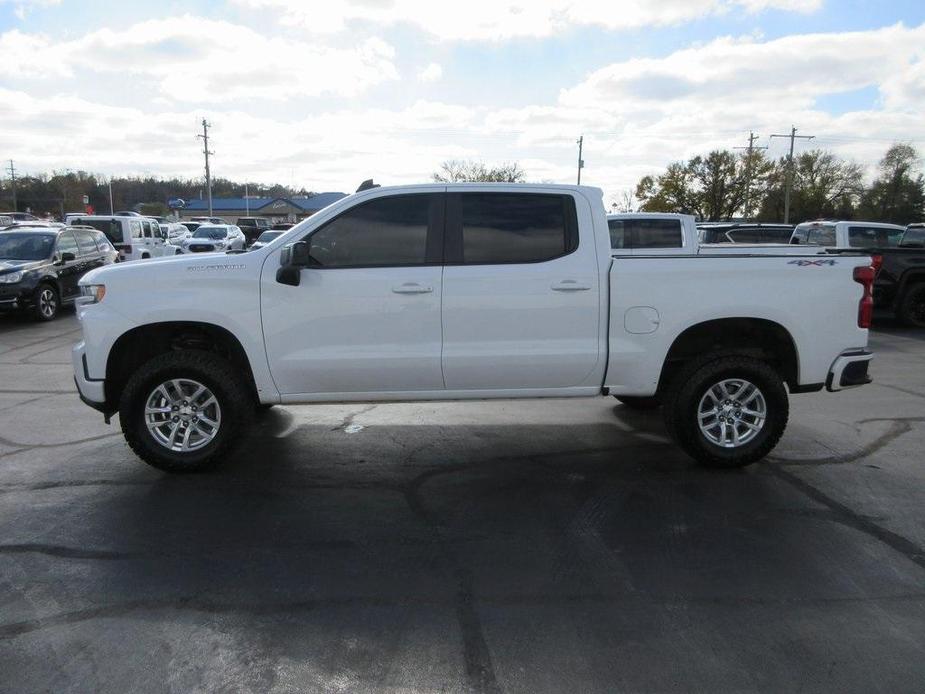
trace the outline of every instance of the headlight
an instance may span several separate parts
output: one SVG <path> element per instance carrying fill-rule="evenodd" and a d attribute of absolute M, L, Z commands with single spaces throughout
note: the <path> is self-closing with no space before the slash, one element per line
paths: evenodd
<path fill-rule="evenodd" d="M 106 291 L 105 285 L 99 284 L 92 284 L 88 285 L 81 285 L 80 290 L 82 300 L 79 302 L 84 305 L 98 303 L 102 301 L 105 295 Z"/>
<path fill-rule="evenodd" d="M 23 276 L 23 272 L 17 271 L 18 272 L 7 273 L 9 274 L 0 275 L 0 283 L 5 283 L 9 284 L 21 282 Z"/>

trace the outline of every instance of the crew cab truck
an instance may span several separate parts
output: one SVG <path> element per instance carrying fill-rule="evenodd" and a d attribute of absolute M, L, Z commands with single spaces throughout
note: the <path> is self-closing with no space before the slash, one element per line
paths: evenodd
<path fill-rule="evenodd" d="M 258 408 L 280 404 L 615 396 L 631 406 L 651 397 L 660 402 L 668 431 L 686 452 L 707 466 L 736 467 L 761 459 L 777 444 L 788 420 L 788 393 L 844 389 L 868 383 L 868 325 L 872 271 L 868 256 L 764 255 L 614 255 L 600 189 L 575 186 L 504 184 L 431 185 L 370 189 L 337 201 L 256 251 L 159 259 L 96 271 L 83 278 L 80 311 L 84 339 L 73 348 L 73 367 L 81 398 L 109 418 L 117 412 L 126 441 L 145 462 L 167 471 L 196 471 L 223 460 Z"/>

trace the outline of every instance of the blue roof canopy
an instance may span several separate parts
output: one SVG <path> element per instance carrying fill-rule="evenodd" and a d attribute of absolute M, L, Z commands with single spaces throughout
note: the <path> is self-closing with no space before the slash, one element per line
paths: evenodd
<path fill-rule="evenodd" d="M 317 211 L 347 196 L 347 194 L 339 192 L 325 192 L 310 196 L 286 198 L 252 197 L 246 199 L 242 197 L 228 198 L 213 198 L 212 203 L 213 212 L 225 210 L 243 210 L 248 208 L 252 211 L 256 212 L 276 201 L 282 201 L 288 203 L 297 208 L 306 211 Z M 193 199 L 186 202 L 185 211 L 193 210 L 195 211 L 208 210 L 208 200 Z"/>

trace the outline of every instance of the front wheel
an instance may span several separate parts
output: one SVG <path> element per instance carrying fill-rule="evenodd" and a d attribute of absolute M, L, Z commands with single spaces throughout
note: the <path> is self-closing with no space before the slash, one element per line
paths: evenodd
<path fill-rule="evenodd" d="M 210 352 L 191 351 L 163 353 L 144 364 L 129 380 L 122 392 L 119 411 L 124 437 L 135 453 L 150 465 L 168 472 L 198 472 L 217 464 L 230 452 L 239 435 L 249 422 L 253 411 L 253 401 L 246 387 L 240 383 L 240 376 L 227 361 Z"/>
<path fill-rule="evenodd" d="M 789 401 L 783 381 L 777 371 L 761 360 L 742 356 L 727 356 L 697 361 L 683 369 L 676 377 L 666 396 L 663 410 L 667 430 L 685 452 L 706 467 L 725 468 L 743 467 L 764 458 L 776 445 L 785 430 L 789 415 Z"/>
<path fill-rule="evenodd" d="M 909 288 L 901 303 L 899 310 L 899 317 L 906 325 L 917 328 L 925 328 L 925 283 L 919 283 Z"/>

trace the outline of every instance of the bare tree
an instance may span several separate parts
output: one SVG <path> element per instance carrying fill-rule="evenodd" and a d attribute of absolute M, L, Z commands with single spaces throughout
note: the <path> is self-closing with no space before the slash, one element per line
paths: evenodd
<path fill-rule="evenodd" d="M 450 183 L 463 182 L 523 182 L 526 174 L 517 162 L 506 162 L 493 167 L 488 167 L 482 161 L 466 160 L 449 160 L 442 163 L 440 170 L 432 175 L 434 182 Z"/>

